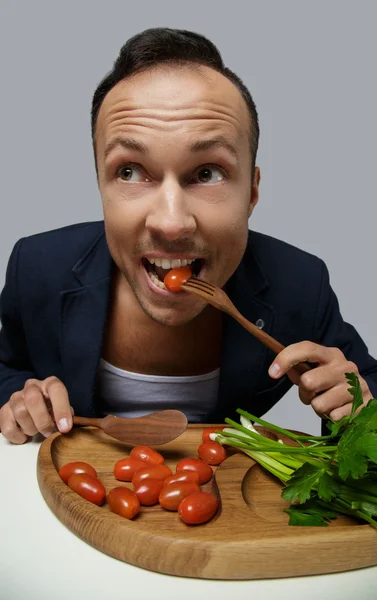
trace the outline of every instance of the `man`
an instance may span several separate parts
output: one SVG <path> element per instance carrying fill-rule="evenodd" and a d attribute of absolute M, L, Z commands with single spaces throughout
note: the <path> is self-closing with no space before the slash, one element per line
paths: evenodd
<path fill-rule="evenodd" d="M 241 80 L 225 67 L 215 46 L 200 35 L 183 31 L 156 28 L 137 35 L 125 44 L 112 70 L 94 93 L 92 112 L 92 133 L 99 187 L 103 202 L 104 222 L 80 224 L 19 240 L 11 255 L 1 299 L 0 366 L 0 429 L 12 443 L 22 443 L 39 431 L 46 437 L 55 430 L 70 431 L 73 411 L 81 416 L 109 413 L 133 416 L 168 407 L 181 408 L 193 422 L 220 422 L 241 406 L 261 416 L 285 394 L 293 382 L 298 385 L 300 398 L 320 415 L 328 415 L 335 420 L 350 413 L 351 399 L 344 373 L 354 371 L 359 375 L 365 403 L 377 392 L 377 364 L 356 331 L 342 320 L 324 262 L 285 243 L 248 230 L 248 221 L 258 201 L 260 170 L 255 164 L 259 133 L 258 119 L 254 102 Z M 276 358 L 234 321 L 192 294 L 168 292 L 162 282 L 169 269 L 189 264 L 198 277 L 224 288 L 242 313 L 287 346 Z M 291 367 L 304 360 L 313 363 L 313 369 L 297 379 Z"/>

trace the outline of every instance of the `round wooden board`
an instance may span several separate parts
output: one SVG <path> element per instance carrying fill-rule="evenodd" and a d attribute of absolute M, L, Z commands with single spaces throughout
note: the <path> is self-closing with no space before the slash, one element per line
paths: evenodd
<path fill-rule="evenodd" d="M 94 466 L 107 491 L 118 485 L 133 486 L 116 480 L 113 474 L 113 466 L 117 460 L 128 455 L 131 447 L 112 439 L 96 428 L 73 429 L 69 434 L 56 433 L 45 440 L 40 447 L 37 469 L 39 486 L 45 500 L 53 512 L 71 531 L 99 550 L 116 558 L 139 567 L 166 574 L 198 578 L 231 580 L 290 577 L 339 572 L 377 565 L 377 531 L 373 528 L 341 516 L 327 527 L 288 527 L 288 515 L 282 510 L 289 505 L 281 497 L 282 484 L 243 453 L 233 452 L 219 467 L 215 468 L 212 480 L 201 488 L 219 493 L 221 504 L 217 515 L 207 524 L 196 526 L 185 525 L 175 512 L 167 512 L 159 506 L 143 507 L 134 521 L 127 520 L 111 512 L 106 504 L 99 507 L 85 500 L 72 491 L 59 477 L 58 470 L 64 464 L 75 460 L 86 461 Z M 182 457 L 196 457 L 203 429 L 207 425 L 190 425 L 184 434 L 172 442 L 155 448 L 165 455 L 166 462 L 175 472 L 175 465 Z"/>

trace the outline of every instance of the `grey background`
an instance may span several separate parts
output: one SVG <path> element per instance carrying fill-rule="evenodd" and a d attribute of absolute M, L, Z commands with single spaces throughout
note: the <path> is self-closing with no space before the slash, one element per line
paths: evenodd
<path fill-rule="evenodd" d="M 0 278 L 2 288 L 9 253 L 17 239 L 26 235 L 76 222 L 102 218 L 100 197 L 97 190 L 90 138 L 89 114 L 92 94 L 100 79 L 110 68 L 122 44 L 132 35 L 148 27 L 166 26 L 190 29 L 205 34 L 217 44 L 228 66 L 237 72 L 249 87 L 257 104 L 261 126 L 261 142 L 258 158 L 262 173 L 261 198 L 250 225 L 254 228 L 287 241 L 323 258 L 328 265 L 344 318 L 354 324 L 366 341 L 372 354 L 377 355 L 375 260 L 376 171 L 377 107 L 376 67 L 377 43 L 375 32 L 377 10 L 374 1 L 254 1 L 146 2 L 32 1 L 1 0 L 0 5 L 0 163 L 1 167 Z M 300 404 L 296 387 L 267 416 L 278 424 L 319 433 L 319 420 L 311 409 Z"/>

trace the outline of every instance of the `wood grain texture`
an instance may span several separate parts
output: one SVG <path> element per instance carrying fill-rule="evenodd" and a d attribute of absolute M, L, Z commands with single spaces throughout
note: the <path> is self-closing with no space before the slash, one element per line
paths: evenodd
<path fill-rule="evenodd" d="M 93 428 L 72 430 L 69 434 L 56 433 L 45 440 L 40 447 L 37 468 L 38 481 L 42 495 L 53 512 L 70 530 L 97 549 L 118 559 L 137 566 L 166 574 L 199 578 L 232 580 L 289 577 L 339 572 L 377 565 L 377 531 L 371 527 L 341 516 L 327 527 L 288 527 L 288 515 L 282 511 L 288 504 L 281 497 L 281 484 L 243 453 L 232 452 L 220 467 L 214 468 L 214 478 L 201 489 L 218 493 L 221 501 L 219 512 L 208 524 L 197 526 L 187 526 L 179 519 L 178 514 L 166 511 L 159 506 L 142 507 L 139 515 L 131 522 L 111 512 L 106 504 L 101 507 L 95 506 L 74 493 L 59 477 L 58 470 L 65 463 L 77 460 L 86 461 L 94 466 L 107 491 L 118 485 L 133 486 L 116 480 L 113 474 L 115 461 L 128 455 L 132 447 L 114 440 L 101 431 Z M 182 457 L 196 457 L 204 425 L 191 425 L 178 439 L 155 448 L 165 456 L 166 463 L 175 471 L 175 465 Z"/>

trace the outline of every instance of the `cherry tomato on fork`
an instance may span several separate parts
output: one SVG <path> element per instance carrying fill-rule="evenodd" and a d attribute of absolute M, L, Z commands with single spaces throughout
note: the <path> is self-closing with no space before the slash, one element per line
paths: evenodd
<path fill-rule="evenodd" d="M 59 475 L 66 484 L 71 475 L 76 474 L 85 473 L 94 477 L 97 478 L 97 472 L 92 466 L 85 462 L 79 461 L 76 461 L 65 464 L 59 470 Z"/>
<path fill-rule="evenodd" d="M 192 276 L 192 269 L 188 266 L 177 268 L 170 270 L 164 278 L 164 282 L 165 286 L 169 291 L 174 292 L 178 292 L 182 291 L 180 286 L 187 282 Z"/>

